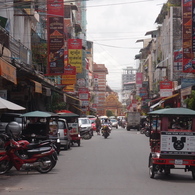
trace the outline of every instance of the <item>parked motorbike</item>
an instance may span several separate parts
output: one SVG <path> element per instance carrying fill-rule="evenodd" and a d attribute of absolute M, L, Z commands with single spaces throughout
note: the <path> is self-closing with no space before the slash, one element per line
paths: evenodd
<path fill-rule="evenodd" d="M 55 166 L 57 162 L 57 154 L 51 142 L 47 141 L 43 141 L 42 143 L 32 143 L 32 144 L 25 140 L 21 140 L 17 141 L 16 139 L 16 135 L 18 130 L 18 123 L 16 122 L 12 122 L 7 125 L 5 133 L 1 134 L 0 133 L 0 138 L 3 143 L 3 144 L 5 151 L 1 152 L 0 155 L 0 174 L 3 174 L 7 172 L 14 166 L 18 171 L 21 170 L 29 171 L 32 170 L 36 170 L 41 173 L 46 173 L 52 170 Z"/>
<path fill-rule="evenodd" d="M 140 133 L 143 134 L 145 134 L 146 137 L 149 137 L 150 133 L 150 129 L 149 124 L 148 122 L 145 122 L 143 127 L 140 129 Z"/>
<path fill-rule="evenodd" d="M 103 135 L 105 139 L 109 136 L 111 132 L 111 128 L 109 124 L 107 123 L 108 124 L 103 124 L 101 129 L 102 135 L 102 137 Z"/>
<path fill-rule="evenodd" d="M 82 139 L 87 140 L 91 139 L 92 137 L 92 135 L 91 130 L 82 130 L 81 132 L 80 130 L 80 135 Z"/>

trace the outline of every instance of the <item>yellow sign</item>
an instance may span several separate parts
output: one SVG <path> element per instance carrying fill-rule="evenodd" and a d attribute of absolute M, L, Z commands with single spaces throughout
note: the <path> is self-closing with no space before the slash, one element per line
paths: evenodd
<path fill-rule="evenodd" d="M 71 85 L 76 84 L 76 75 L 62 75 L 62 79 L 61 83 L 67 85 Z"/>
<path fill-rule="evenodd" d="M 14 83 L 15 84 L 17 84 L 16 73 L 16 68 L 10 64 L 8 63 L 4 60 L 0 58 L 0 76 Z"/>
<path fill-rule="evenodd" d="M 77 73 L 81 73 L 82 71 L 82 49 L 68 49 L 68 64 L 72 65 L 70 66 L 74 66 L 76 67 L 76 71 Z"/>
<path fill-rule="evenodd" d="M 62 89 L 64 90 L 62 91 L 67 92 L 74 91 L 75 87 L 74 85 L 68 85 Z"/>

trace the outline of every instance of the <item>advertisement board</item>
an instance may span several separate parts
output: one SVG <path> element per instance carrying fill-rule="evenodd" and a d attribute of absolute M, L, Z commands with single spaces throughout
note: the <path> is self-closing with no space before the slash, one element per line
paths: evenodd
<path fill-rule="evenodd" d="M 195 155 L 195 132 L 171 132 L 167 131 L 165 132 L 161 132 L 161 146 L 160 144 L 161 150 L 161 154 L 165 154 L 180 155 Z"/>
<path fill-rule="evenodd" d="M 64 9 L 63 0 L 57 0 L 59 1 L 51 0 L 47 0 L 47 32 L 48 40 L 47 38 L 48 48 L 48 58 L 47 75 L 60 75 L 64 73 Z"/>

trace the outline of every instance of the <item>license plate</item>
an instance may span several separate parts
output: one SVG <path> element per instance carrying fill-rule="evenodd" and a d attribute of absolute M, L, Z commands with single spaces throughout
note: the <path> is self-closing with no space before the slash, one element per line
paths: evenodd
<path fill-rule="evenodd" d="M 183 164 L 183 160 L 177 159 L 175 161 L 176 166 L 177 165 L 182 165 Z"/>

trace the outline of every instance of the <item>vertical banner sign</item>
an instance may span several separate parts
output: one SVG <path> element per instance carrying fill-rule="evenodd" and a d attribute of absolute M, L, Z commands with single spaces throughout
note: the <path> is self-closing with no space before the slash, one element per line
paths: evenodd
<path fill-rule="evenodd" d="M 136 95 L 139 96 L 140 94 L 140 89 L 142 86 L 142 81 L 143 83 L 142 77 L 142 73 L 136 73 Z"/>
<path fill-rule="evenodd" d="M 182 0 L 183 5 L 183 72 L 189 73 L 190 72 L 195 72 L 195 69 L 193 69 L 192 64 L 193 53 L 192 52 L 192 0 Z"/>
<path fill-rule="evenodd" d="M 60 75 L 64 73 L 64 7 L 63 0 L 47 0 L 47 26 L 48 46 L 48 66 L 47 75 Z"/>
<path fill-rule="evenodd" d="M 160 81 L 160 97 L 165 97 L 172 96 L 173 86 L 173 82 L 171 81 L 166 80 L 168 81 Z"/>
<path fill-rule="evenodd" d="M 70 66 L 74 66 L 76 67 L 76 71 L 77 73 L 81 73 L 82 71 L 82 40 L 80 39 L 68 39 L 68 64 L 72 65 Z"/>
<path fill-rule="evenodd" d="M 142 73 L 136 73 L 136 84 L 141 86 L 139 87 L 142 87 Z"/>
<path fill-rule="evenodd" d="M 182 62 L 183 56 L 182 51 L 174 51 L 174 72 L 181 72 L 182 70 Z"/>

